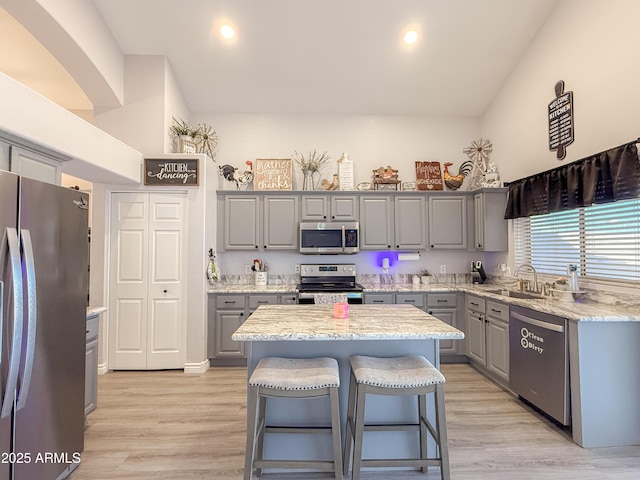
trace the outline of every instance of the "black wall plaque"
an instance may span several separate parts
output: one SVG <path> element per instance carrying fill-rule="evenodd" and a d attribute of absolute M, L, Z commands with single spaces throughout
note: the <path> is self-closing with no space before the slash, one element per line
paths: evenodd
<path fill-rule="evenodd" d="M 564 92 L 564 82 L 561 80 L 556 83 L 555 88 L 556 99 L 551 102 L 548 106 L 549 140 L 549 150 L 557 150 L 557 159 L 560 160 L 566 157 L 566 146 L 570 144 L 574 141 L 573 91 Z"/>
<path fill-rule="evenodd" d="M 199 185 L 199 180 L 198 159 L 145 159 L 144 164 L 144 185 Z"/>

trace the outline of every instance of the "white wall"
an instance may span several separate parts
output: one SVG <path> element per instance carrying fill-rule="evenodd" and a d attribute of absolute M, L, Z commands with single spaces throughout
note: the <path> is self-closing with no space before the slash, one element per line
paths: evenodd
<path fill-rule="evenodd" d="M 513 180 L 568 163 L 633 140 L 640 136 L 638 117 L 640 105 L 640 63 L 638 59 L 640 2 L 632 0 L 564 0 L 552 14 L 481 120 L 482 135 L 492 139 L 494 148 L 491 158 L 497 163 L 503 180 Z M 555 98 L 554 85 L 559 80 L 565 80 L 565 91 L 574 91 L 575 140 L 567 149 L 567 157 L 561 161 L 556 160 L 556 152 L 548 150 L 548 131 L 547 106 Z"/>
<path fill-rule="evenodd" d="M 399 170 L 399 178 L 404 181 L 415 181 L 415 161 L 428 161 L 453 162 L 455 168 L 469 158 L 461 151 L 480 135 L 479 120 L 475 118 L 433 118 L 402 116 L 355 116 L 265 115 L 254 114 L 220 115 L 199 113 L 192 115 L 195 123 L 207 122 L 216 130 L 219 138 L 216 160 L 219 165 L 228 164 L 244 169 L 246 160 L 260 158 L 290 158 L 295 150 L 305 154 L 315 147 L 321 152 L 327 150 L 332 159 L 332 167 L 325 170 L 323 178 L 329 178 L 337 171 L 336 162 L 342 152 L 347 152 L 354 165 L 356 183 L 371 181 L 372 169 L 389 165 Z M 301 188 L 301 175 L 298 168 L 294 168 L 299 183 L 294 183 L 294 188 Z M 235 188 L 231 183 L 223 188 Z"/>

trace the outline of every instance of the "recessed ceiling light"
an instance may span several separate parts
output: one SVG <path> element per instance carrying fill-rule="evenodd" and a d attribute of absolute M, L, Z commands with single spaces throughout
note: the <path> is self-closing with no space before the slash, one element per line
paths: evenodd
<path fill-rule="evenodd" d="M 417 41 L 418 37 L 418 32 L 414 30 L 410 30 L 405 33 L 404 38 L 404 42 L 409 45 L 413 44 Z"/>
<path fill-rule="evenodd" d="M 220 33 L 224 38 L 228 39 L 232 39 L 235 35 L 235 31 L 233 27 L 231 25 L 225 24 L 226 25 L 222 25 L 220 29 Z"/>

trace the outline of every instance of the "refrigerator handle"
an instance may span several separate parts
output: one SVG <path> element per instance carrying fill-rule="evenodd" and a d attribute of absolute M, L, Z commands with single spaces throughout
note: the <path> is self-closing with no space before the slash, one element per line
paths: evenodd
<path fill-rule="evenodd" d="M 36 281 L 34 257 L 32 243 L 29 230 L 21 229 L 21 236 L 26 277 L 26 290 L 27 304 L 26 308 L 27 318 L 27 336 L 25 356 L 25 364 L 23 376 L 17 394 L 17 404 L 16 411 L 21 410 L 25 406 L 28 396 L 34 364 L 35 351 L 37 308 Z"/>
<path fill-rule="evenodd" d="M 6 383 L 0 413 L 0 418 L 7 418 L 11 413 L 15 396 L 21 355 L 23 322 L 23 302 L 22 273 L 19 247 L 18 234 L 16 228 L 8 227 L 5 229 L 0 258 L 0 266 L 4 264 L 5 251 L 5 243 L 8 244 L 9 259 L 8 263 L 10 268 L 11 284 L 12 289 L 11 296 L 11 301 L 13 308 L 13 337 L 10 341 L 9 363 Z"/>

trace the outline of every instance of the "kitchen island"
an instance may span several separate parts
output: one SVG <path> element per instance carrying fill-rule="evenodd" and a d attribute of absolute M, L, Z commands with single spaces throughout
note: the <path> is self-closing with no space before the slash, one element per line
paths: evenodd
<path fill-rule="evenodd" d="M 333 318 L 333 305 L 264 305 L 257 309 L 232 336 L 233 340 L 247 342 L 248 372 L 249 377 L 261 358 L 269 356 L 300 358 L 327 356 L 335 358 L 340 365 L 340 404 L 341 424 L 344 429 L 348 393 L 349 357 L 355 355 L 383 356 L 422 355 L 439 369 L 439 339 L 464 339 L 463 332 L 411 305 L 349 305 L 349 318 Z M 295 425 L 300 422 L 322 425 L 328 424 L 329 414 L 328 402 L 318 399 L 293 401 L 289 399 L 270 399 L 267 416 L 269 422 L 284 425 Z M 297 435 L 280 435 L 279 438 L 270 438 L 265 444 L 265 458 L 331 458 L 331 445 L 329 437 L 321 445 L 318 439 Z M 363 453 L 366 458 L 404 456 L 417 447 L 415 432 L 383 432 L 369 432 L 364 440 Z M 415 420 L 417 413 L 417 403 L 414 397 L 387 397 L 373 396 L 367 402 L 366 421 L 379 422 L 407 421 Z M 429 418 L 434 421 L 433 400 L 429 399 Z M 430 455 L 435 447 L 430 443 Z"/>

